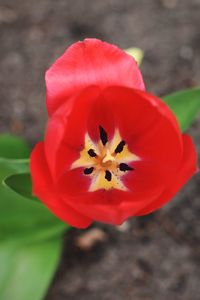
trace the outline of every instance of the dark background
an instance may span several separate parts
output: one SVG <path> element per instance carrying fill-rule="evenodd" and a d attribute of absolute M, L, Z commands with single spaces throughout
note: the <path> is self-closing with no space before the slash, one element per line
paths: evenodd
<path fill-rule="evenodd" d="M 96 37 L 116 44 L 124 49 L 133 46 L 141 47 L 145 52 L 142 70 L 148 90 L 160 96 L 179 89 L 200 85 L 200 0 L 62 0 L 0 0 L 0 130 L 10 132 L 26 137 L 32 145 L 42 138 L 46 118 L 44 72 L 50 65 L 71 43 L 86 37 Z M 140 218 L 133 218 L 122 228 L 98 224 L 94 224 L 104 233 L 103 241 L 96 243 L 87 251 L 77 246 L 77 238 L 83 235 L 83 231 L 73 229 L 64 239 L 64 249 L 58 272 L 45 300 L 172 300 L 200 300 L 200 270 L 199 266 L 200 258 L 200 220 L 200 198 L 199 175 L 196 175 L 182 190 L 172 202 L 154 214 Z M 200 154 L 200 117 L 189 131 L 194 140 Z"/>

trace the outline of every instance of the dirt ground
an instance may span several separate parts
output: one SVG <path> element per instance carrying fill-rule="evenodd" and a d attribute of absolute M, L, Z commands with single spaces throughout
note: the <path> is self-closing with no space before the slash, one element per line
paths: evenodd
<path fill-rule="evenodd" d="M 44 97 L 45 92 L 44 73 L 48 66 L 73 42 L 88 37 L 96 37 L 116 44 L 123 48 L 134 46 L 141 47 L 145 52 L 142 70 L 148 90 L 161 95 L 183 88 L 191 87 L 200 84 L 200 0 L 71 0 L 26 0 L 0 0 L 0 132 L 7 131 L 24 136 L 33 144 L 42 138 L 46 115 Z M 200 290 L 200 228 L 200 178 L 198 174 L 181 191 L 172 202 L 154 214 L 140 218 L 132 218 L 123 228 L 119 228 L 98 224 L 93 225 L 105 233 L 103 241 L 97 243 L 89 250 L 78 249 L 77 239 L 84 232 L 73 229 L 64 239 L 64 248 L 58 271 L 48 292 L 45 300 L 176 300 L 199 300 Z M 190 130 L 200 153 L 200 117 Z"/>

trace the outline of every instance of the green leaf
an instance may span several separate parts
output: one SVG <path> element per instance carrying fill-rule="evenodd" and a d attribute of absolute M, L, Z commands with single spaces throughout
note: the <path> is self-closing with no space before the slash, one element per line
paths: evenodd
<path fill-rule="evenodd" d="M 125 50 L 126 53 L 130 55 L 135 59 L 139 66 L 141 64 L 144 56 L 144 52 L 141 49 L 133 47 L 131 48 L 129 48 Z"/>
<path fill-rule="evenodd" d="M 31 199 L 37 201 L 37 198 L 32 195 L 32 186 L 31 175 L 28 173 L 23 173 L 21 174 L 14 174 L 10 176 L 9 176 L 4 180 L 4 184 L 8 185 L 7 186 L 18 194 L 29 199 Z"/>
<path fill-rule="evenodd" d="M 186 131 L 194 120 L 197 115 L 200 111 L 200 87 L 196 88 L 194 88 L 178 92 L 165 96 L 162 98 L 166 104 L 170 107 L 175 114 L 179 123 L 182 132 Z"/>
<path fill-rule="evenodd" d="M 29 172 L 29 159 L 16 159 L 0 158 L 0 299 L 5 300 L 42 300 L 54 273 L 60 256 L 61 242 L 61 236 L 64 231 L 71 228 L 59 220 L 39 201 L 34 201 L 31 197 L 31 182 Z"/>
<path fill-rule="evenodd" d="M 12 158 L 17 159 L 28 158 L 30 154 L 30 149 L 26 142 L 21 138 L 11 135 L 7 134 L 3 134 L 1 135 L 0 136 L 0 157 L 7 158 Z"/>
<path fill-rule="evenodd" d="M 28 234 L 30 240 L 40 240 L 44 238 L 56 236 L 69 227 L 58 219 L 39 201 L 33 201 L 25 197 L 30 191 L 30 186 L 26 188 L 21 180 L 21 187 L 19 187 L 20 183 L 20 179 L 17 179 L 17 183 L 14 183 L 14 178 L 17 178 L 17 174 L 23 174 L 28 170 L 28 163 L 23 160 L 12 160 L 6 160 L 0 159 L 0 240 L 3 240 L 15 237 L 19 239 L 26 239 Z M 22 191 L 23 196 L 18 193 L 8 185 L 6 184 L 6 180 L 12 184 L 14 188 L 23 190 Z"/>
<path fill-rule="evenodd" d="M 0 182 L 1 182 L 8 176 L 19 173 L 29 173 L 29 159 L 5 159 L 0 157 Z"/>
<path fill-rule="evenodd" d="M 59 261 L 61 250 L 62 242 L 60 238 L 48 240 L 37 243 L 25 243 L 19 244 L 11 242 L 5 242 L 0 244 L 0 299 L 5 300 L 39 300 L 43 299 L 57 267 Z"/>

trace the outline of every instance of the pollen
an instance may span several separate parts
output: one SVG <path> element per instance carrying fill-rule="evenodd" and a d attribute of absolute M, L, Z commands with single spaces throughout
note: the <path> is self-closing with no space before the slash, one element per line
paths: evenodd
<path fill-rule="evenodd" d="M 127 144 L 122 138 L 118 129 L 116 129 L 112 139 L 109 140 L 108 135 L 105 129 L 101 126 L 99 126 L 99 140 L 97 143 L 92 141 L 88 133 L 86 133 L 85 138 L 84 149 L 80 153 L 80 157 L 71 165 L 71 169 L 81 168 L 83 176 L 87 176 L 91 178 L 89 189 L 90 192 L 96 191 L 101 189 L 108 190 L 112 189 L 116 189 L 124 191 L 128 191 L 128 189 L 123 181 L 123 178 L 127 172 L 132 172 L 135 170 L 132 166 L 133 162 L 140 160 L 140 158 L 131 152 L 130 152 Z"/>

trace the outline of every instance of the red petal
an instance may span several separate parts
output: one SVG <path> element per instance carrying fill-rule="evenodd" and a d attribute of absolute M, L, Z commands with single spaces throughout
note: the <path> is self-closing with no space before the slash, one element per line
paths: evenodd
<path fill-rule="evenodd" d="M 118 203 L 113 204 L 113 200 L 117 195 L 117 191 L 113 191 L 113 198 L 111 192 L 110 197 L 108 202 L 106 203 L 102 200 L 102 204 L 95 202 L 94 198 L 94 204 L 84 204 L 76 201 L 76 208 L 83 213 L 89 217 L 93 217 L 94 219 L 99 221 L 118 225 L 125 221 L 129 217 L 134 216 L 138 216 L 150 213 L 154 211 L 162 206 L 172 199 L 172 198 L 197 170 L 197 157 L 194 146 L 189 136 L 183 134 L 184 151 L 183 158 L 179 168 L 174 174 L 171 174 L 171 184 L 164 192 L 154 191 L 154 194 L 144 195 L 140 201 L 134 197 L 134 193 L 132 193 L 132 201 L 122 201 Z M 122 195 L 123 192 L 118 192 L 118 196 Z"/>
<path fill-rule="evenodd" d="M 61 198 L 58 191 L 56 191 L 53 185 L 52 179 L 51 179 L 47 165 L 46 160 L 44 153 L 44 145 L 42 142 L 37 144 L 33 151 L 31 155 L 31 172 L 33 183 L 33 193 L 38 196 L 41 201 L 47 206 L 49 210 L 59 218 L 66 223 L 79 228 L 86 228 L 92 223 L 91 219 L 81 214 L 69 205 L 64 202 Z"/>
<path fill-rule="evenodd" d="M 113 224 L 120 224 L 123 220 L 132 215 L 147 204 L 151 203 L 154 199 L 158 198 L 163 191 L 163 186 L 161 183 L 150 187 L 146 190 L 145 188 L 150 182 L 145 182 L 146 178 L 145 178 L 143 183 L 144 189 L 142 190 L 136 190 L 129 192 L 125 192 L 114 189 L 109 191 L 101 190 L 94 192 L 87 192 L 89 185 L 89 179 L 82 175 L 82 169 L 76 169 L 66 173 L 63 177 L 59 184 L 59 189 L 63 196 L 63 200 L 64 200 L 81 213 L 95 220 Z M 151 181 L 152 184 L 152 178 Z"/>
<path fill-rule="evenodd" d="M 116 125 L 120 130 L 121 134 L 128 144 L 131 151 L 148 162 L 149 161 L 156 163 L 161 163 L 169 168 L 173 167 L 174 169 L 178 165 L 182 156 L 182 142 L 181 133 L 175 117 L 170 109 L 158 98 L 146 92 L 116 86 L 114 87 L 110 87 L 104 90 L 103 94 L 109 106 L 109 109 L 116 121 Z"/>
<path fill-rule="evenodd" d="M 89 116 L 91 109 L 95 104 L 96 100 L 99 96 L 99 88 L 95 86 L 90 86 L 82 91 L 79 95 L 69 100 L 67 104 L 62 105 L 48 121 L 44 144 L 47 163 L 54 181 L 58 181 L 61 175 L 67 170 L 68 170 L 72 163 L 74 161 L 79 157 L 81 149 L 83 145 Z"/>
<path fill-rule="evenodd" d="M 132 216 L 137 215 L 137 212 L 150 203 L 155 199 L 159 197 L 161 193 L 159 190 L 155 191 L 155 189 L 152 194 L 146 195 L 143 194 L 138 200 L 138 196 L 136 193 L 136 200 L 134 197 L 134 193 L 130 193 L 122 192 L 115 190 L 110 193 L 110 197 L 106 197 L 105 191 L 101 193 L 102 199 L 101 203 L 99 203 L 98 198 L 95 199 L 95 195 L 91 196 L 90 203 L 82 203 L 79 201 L 70 204 L 74 207 L 80 212 L 87 216 L 92 218 L 97 221 L 118 225 L 125 221 L 128 217 Z M 129 201 L 123 201 L 123 195 L 125 199 L 125 197 L 129 196 Z M 118 204 L 116 201 L 118 199 Z M 120 198 L 121 202 L 119 200 Z M 92 202 L 93 199 L 93 204 Z"/>
<path fill-rule="evenodd" d="M 78 42 L 69 47 L 66 51 L 52 66 L 46 73 L 47 99 L 47 105 L 49 114 L 52 115 L 58 107 L 68 100 L 67 99 L 82 89 L 90 85 L 97 85 L 102 88 L 111 85 L 119 85 L 144 90 L 144 85 L 143 80 L 137 64 L 134 59 L 116 46 L 106 43 L 96 39 L 86 39 L 82 42 Z"/>
<path fill-rule="evenodd" d="M 137 215 L 142 215 L 150 213 L 156 210 L 165 204 L 172 199 L 172 198 L 181 188 L 194 174 L 197 170 L 197 154 L 195 148 L 191 139 L 188 135 L 184 134 L 183 137 L 184 149 L 183 158 L 179 168 L 171 177 L 171 184 L 156 201 L 154 201 L 149 205 L 148 205 L 143 209 L 138 212 Z"/>

